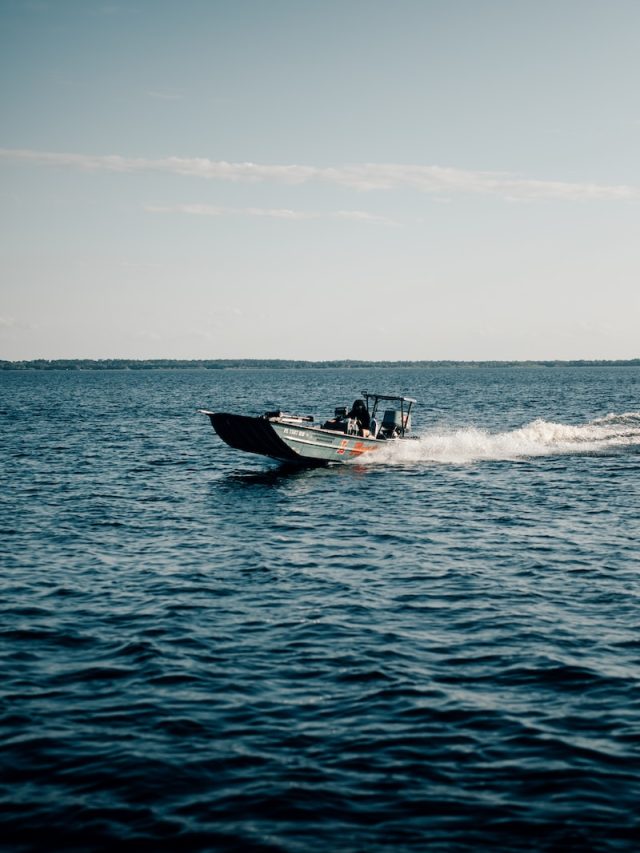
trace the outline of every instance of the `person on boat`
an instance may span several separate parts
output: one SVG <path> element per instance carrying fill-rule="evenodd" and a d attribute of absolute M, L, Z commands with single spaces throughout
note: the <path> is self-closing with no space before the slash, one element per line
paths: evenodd
<path fill-rule="evenodd" d="M 359 434 L 363 436 L 368 436 L 370 433 L 370 415 L 364 400 L 360 399 L 356 399 L 351 410 L 347 415 L 348 418 L 353 418 L 357 424 Z"/>

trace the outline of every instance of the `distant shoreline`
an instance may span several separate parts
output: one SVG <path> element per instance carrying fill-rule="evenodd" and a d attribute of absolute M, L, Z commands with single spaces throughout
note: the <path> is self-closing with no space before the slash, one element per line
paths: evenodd
<path fill-rule="evenodd" d="M 279 359 L 202 359 L 198 360 L 166 359 L 95 359 L 40 359 L 16 361 L 0 360 L 0 370 L 10 371 L 23 370 L 127 370 L 160 369 L 172 370 L 189 369 L 230 370 L 237 369 L 297 369 L 320 368 L 333 369 L 356 368 L 425 368 L 432 369 L 455 368 L 527 368 L 586 367 L 640 367 L 640 358 L 623 360 L 540 360 L 510 361 L 487 360 L 469 361 L 444 360 L 394 361 L 338 360 L 316 361 Z"/>

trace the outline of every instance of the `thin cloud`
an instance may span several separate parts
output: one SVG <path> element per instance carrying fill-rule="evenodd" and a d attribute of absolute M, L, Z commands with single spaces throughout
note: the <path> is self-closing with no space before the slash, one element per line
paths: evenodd
<path fill-rule="evenodd" d="M 177 90 L 168 90 L 164 91 L 156 90 L 149 90 L 146 94 L 153 99 L 167 101 L 175 101 L 184 99 L 184 94 Z"/>
<path fill-rule="evenodd" d="M 265 217 L 285 219 L 306 219 L 313 218 L 313 214 L 285 209 L 254 208 L 256 207 L 242 208 L 224 207 L 205 204 L 180 204 L 171 206 L 155 205 L 145 205 L 145 210 L 150 213 L 161 214 L 184 214 L 198 216 L 220 217 L 230 215 Z"/>
<path fill-rule="evenodd" d="M 36 324 L 16 319 L 16 318 L 12 316 L 2 315 L 4 316 L 0 316 L 0 334 L 8 333 L 10 334 L 15 331 L 36 330 L 40 327 Z"/>
<path fill-rule="evenodd" d="M 386 217 L 364 211 L 356 210 L 341 210 L 333 213 L 332 217 L 340 219 L 344 219 L 371 223 L 374 224 L 380 224 L 396 226 L 400 224 L 396 221 Z"/>
<path fill-rule="evenodd" d="M 332 167 L 320 167 L 294 164 L 286 165 L 273 164 L 239 163 L 198 158 L 169 157 L 156 159 L 123 157 L 119 155 L 93 155 L 36 151 L 25 149 L 0 149 L 0 159 L 93 171 L 107 171 L 123 173 L 156 172 L 235 182 L 272 182 L 293 185 L 311 182 L 323 182 L 359 191 L 387 191 L 400 188 L 408 188 L 440 197 L 461 194 L 498 196 L 505 199 L 582 201 L 593 200 L 636 200 L 640 198 L 640 188 L 633 186 L 531 179 L 508 173 L 468 170 L 449 167 L 403 164 L 381 164 L 369 163 Z"/>
<path fill-rule="evenodd" d="M 177 205 L 148 205 L 144 207 L 147 212 L 155 214 L 181 214 L 216 217 L 229 216 L 264 217 L 295 221 L 331 218 L 351 220 L 377 224 L 398 225 L 394 221 L 384 217 L 364 211 L 354 210 L 338 211 L 327 213 L 313 212 L 279 208 L 264 208 L 250 207 L 244 208 L 224 207 L 205 204 L 179 204 Z"/>

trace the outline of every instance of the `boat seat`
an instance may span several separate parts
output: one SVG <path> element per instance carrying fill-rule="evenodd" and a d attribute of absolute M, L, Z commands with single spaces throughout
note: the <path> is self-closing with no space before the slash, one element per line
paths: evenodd
<path fill-rule="evenodd" d="M 390 435 L 397 431 L 402 433 L 403 425 L 403 414 L 400 410 L 392 409 L 385 410 L 381 426 L 381 429 Z M 404 416 L 404 429 L 408 431 L 410 428 L 410 417 L 405 413 Z"/>

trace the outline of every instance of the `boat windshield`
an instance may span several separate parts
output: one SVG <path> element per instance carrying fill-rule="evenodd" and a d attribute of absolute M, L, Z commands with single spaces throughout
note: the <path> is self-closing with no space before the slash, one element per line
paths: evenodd
<path fill-rule="evenodd" d="M 393 424 L 399 434 L 403 436 L 410 428 L 410 417 L 412 407 L 416 400 L 410 397 L 373 393 L 363 390 L 362 395 L 365 400 L 371 420 L 380 420 L 380 411 L 383 411 L 382 423 Z M 388 408 L 386 404 L 391 404 Z"/>

